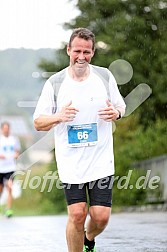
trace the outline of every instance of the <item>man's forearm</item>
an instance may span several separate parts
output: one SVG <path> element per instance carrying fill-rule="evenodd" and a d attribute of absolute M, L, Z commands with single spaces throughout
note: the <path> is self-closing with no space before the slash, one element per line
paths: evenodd
<path fill-rule="evenodd" d="M 37 118 L 34 121 L 34 125 L 36 129 L 36 130 L 41 131 L 48 131 L 53 127 L 59 123 L 60 123 L 60 119 L 58 115 L 59 114 L 55 114 L 53 115 L 41 115 Z"/>

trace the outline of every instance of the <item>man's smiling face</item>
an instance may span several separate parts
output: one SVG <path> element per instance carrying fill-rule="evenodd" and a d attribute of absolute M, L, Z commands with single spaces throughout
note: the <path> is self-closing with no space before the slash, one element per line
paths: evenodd
<path fill-rule="evenodd" d="M 89 63 L 90 63 L 92 58 L 94 54 L 93 45 L 92 40 L 86 40 L 81 38 L 75 37 L 72 42 L 71 45 L 72 46 L 67 46 L 67 54 L 69 55 L 70 59 L 70 65 L 73 69 L 73 70 L 77 72 L 79 71 L 80 73 L 85 72 Z"/>

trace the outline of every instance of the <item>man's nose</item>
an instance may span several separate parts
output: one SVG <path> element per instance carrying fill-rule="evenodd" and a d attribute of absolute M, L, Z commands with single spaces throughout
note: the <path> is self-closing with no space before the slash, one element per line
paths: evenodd
<path fill-rule="evenodd" d="M 85 59 L 85 56 L 83 52 L 80 52 L 79 55 L 79 59 Z"/>

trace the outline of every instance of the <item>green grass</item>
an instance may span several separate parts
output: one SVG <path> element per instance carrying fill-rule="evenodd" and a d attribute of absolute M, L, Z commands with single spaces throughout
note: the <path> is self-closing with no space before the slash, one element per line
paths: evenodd
<path fill-rule="evenodd" d="M 41 183 L 38 188 L 34 189 L 30 189 L 30 184 L 34 176 L 39 176 L 42 178 L 48 170 L 48 167 L 44 165 L 41 166 L 37 165 L 33 167 L 32 167 L 31 171 L 27 171 L 27 172 L 24 176 L 20 175 L 17 179 L 22 181 L 22 193 L 21 197 L 18 198 L 13 200 L 12 208 L 13 208 L 15 216 L 25 216 L 46 215 L 50 215 L 57 214 L 56 208 L 54 204 L 46 198 L 46 196 L 42 193 L 44 192 L 40 192 L 41 187 Z M 26 183 L 27 185 L 25 189 L 24 188 L 26 176 L 29 178 Z"/>

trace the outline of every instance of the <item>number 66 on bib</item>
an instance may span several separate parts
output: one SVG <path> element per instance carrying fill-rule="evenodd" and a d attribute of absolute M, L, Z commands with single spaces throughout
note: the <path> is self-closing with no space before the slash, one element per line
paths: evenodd
<path fill-rule="evenodd" d="M 68 136 L 68 146 L 71 147 L 78 147 L 91 146 L 96 144 L 98 140 L 97 129 L 97 123 L 92 123 L 90 124 L 73 125 L 69 125 L 67 126 Z"/>

